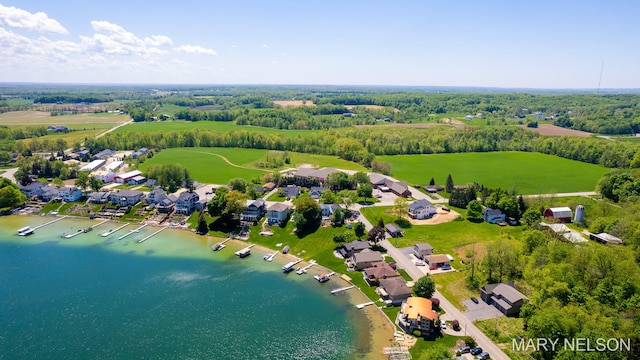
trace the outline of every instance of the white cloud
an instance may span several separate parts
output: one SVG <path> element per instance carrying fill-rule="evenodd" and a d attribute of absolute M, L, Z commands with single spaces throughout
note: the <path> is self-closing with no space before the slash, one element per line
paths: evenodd
<path fill-rule="evenodd" d="M 43 12 L 38 12 L 34 14 L 24 10 L 13 7 L 6 7 L 0 4 L 0 25 L 16 28 L 20 28 L 42 32 L 49 32 L 63 34 L 68 34 L 68 30 L 63 27 L 59 22 L 53 19 L 49 18 L 47 14 Z"/>
<path fill-rule="evenodd" d="M 175 49 L 177 51 L 186 53 L 191 54 L 197 54 L 213 56 L 217 55 L 217 54 L 214 50 L 205 48 L 197 45 L 183 45 Z"/>
<path fill-rule="evenodd" d="M 169 37 L 161 35 L 154 35 L 150 37 L 145 37 L 144 42 L 149 45 L 152 46 L 173 45 L 173 42 Z"/>
<path fill-rule="evenodd" d="M 92 37 L 81 36 L 81 42 L 84 47 L 91 51 L 114 55 L 161 55 L 169 53 L 165 50 L 159 49 L 158 46 L 167 45 L 172 45 L 173 41 L 169 37 L 161 35 L 155 35 L 141 39 L 132 33 L 127 31 L 122 27 L 116 24 L 105 21 L 91 21 L 92 27 L 96 33 Z"/>

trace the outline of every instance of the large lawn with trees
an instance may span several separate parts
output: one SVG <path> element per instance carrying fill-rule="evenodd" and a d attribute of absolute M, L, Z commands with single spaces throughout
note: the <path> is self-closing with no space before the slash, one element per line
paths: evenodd
<path fill-rule="evenodd" d="M 113 131 L 117 133 L 134 132 L 169 132 L 176 131 L 178 132 L 197 129 L 204 129 L 223 132 L 234 131 L 242 131 L 261 132 L 269 134 L 281 134 L 286 137 L 305 136 L 310 135 L 313 131 L 305 130 L 282 130 L 275 128 L 245 125 L 236 125 L 235 122 L 209 121 L 200 121 L 196 122 L 186 121 L 165 121 L 163 122 L 142 122 L 130 124 Z"/>
<path fill-rule="evenodd" d="M 467 183 L 476 182 L 490 188 L 515 189 L 521 194 L 558 193 L 589 191 L 594 191 L 598 180 L 611 169 L 600 166 L 539 153 L 521 152 L 487 152 L 485 153 L 468 153 L 425 155 L 409 155 L 381 156 L 376 159 L 391 163 L 393 176 L 413 184 L 420 184 L 427 185 L 432 177 L 439 184 L 444 185 L 447 175 L 451 174 L 455 185 L 462 185 Z"/>

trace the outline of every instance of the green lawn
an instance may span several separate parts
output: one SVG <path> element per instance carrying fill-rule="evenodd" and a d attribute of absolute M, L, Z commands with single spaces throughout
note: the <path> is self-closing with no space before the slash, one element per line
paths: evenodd
<path fill-rule="evenodd" d="M 274 128 L 259 127 L 246 125 L 237 125 L 233 122 L 197 121 L 199 122 L 175 121 L 162 121 L 160 122 L 145 122 L 130 124 L 113 131 L 117 133 L 132 132 L 164 132 L 177 131 L 177 132 L 196 129 L 205 129 L 215 131 L 227 132 L 232 131 L 241 131 L 260 132 L 270 134 L 281 134 L 288 137 L 302 136 L 302 137 L 310 135 L 313 132 L 309 130 L 282 130 Z"/>
<path fill-rule="evenodd" d="M 381 156 L 376 159 L 391 163 L 393 176 L 413 184 L 428 184 L 431 178 L 435 179 L 436 183 L 444 186 L 447 177 L 450 173 L 455 184 L 464 184 L 474 182 L 493 188 L 509 189 L 513 187 L 521 194 L 556 193 L 586 191 L 593 191 L 599 179 L 610 170 L 601 166 L 565 159 L 559 157 L 537 153 L 517 152 L 490 152 L 486 153 L 466 153 L 450 154 Z"/>
<path fill-rule="evenodd" d="M 230 179 L 238 177 L 248 180 L 258 177 L 268 172 L 277 171 L 277 169 L 257 169 L 254 164 L 266 154 L 269 150 L 236 148 L 174 148 L 162 150 L 140 165 L 140 170 L 144 172 L 150 166 L 156 164 L 167 164 L 176 163 L 185 166 L 194 180 L 205 183 L 227 184 Z M 285 168 L 299 164 L 310 164 L 320 167 L 334 167 L 342 169 L 361 170 L 367 170 L 358 164 L 341 159 L 335 156 L 294 153 L 290 153 L 291 164 L 285 164 Z M 227 159 L 232 165 L 226 162 L 223 158 Z"/>

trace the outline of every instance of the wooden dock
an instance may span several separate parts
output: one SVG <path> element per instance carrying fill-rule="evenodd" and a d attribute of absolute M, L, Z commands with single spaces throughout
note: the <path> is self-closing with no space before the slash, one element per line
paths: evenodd
<path fill-rule="evenodd" d="M 216 251 L 221 250 L 225 247 L 226 247 L 225 243 L 230 240 L 232 239 L 228 238 L 222 241 L 212 245 L 211 247 L 213 251 Z"/>
<path fill-rule="evenodd" d="M 375 302 L 371 301 L 369 302 L 368 302 L 356 305 L 357 308 L 360 309 L 361 309 L 367 306 L 375 304 L 373 303 Z"/>
<path fill-rule="evenodd" d="M 95 228 L 109 221 L 110 220 L 105 220 L 97 224 L 83 229 L 79 229 L 77 232 L 70 234 L 64 235 L 63 237 L 67 239 L 73 238 L 74 237 L 80 234 L 86 233 L 93 230 Z"/>
<path fill-rule="evenodd" d="M 314 264 L 315 266 L 316 262 L 315 260 L 310 260 L 309 264 L 302 268 L 296 271 L 297 274 L 300 275 L 307 273 L 308 269 L 310 269 Z"/>
<path fill-rule="evenodd" d="M 106 237 L 120 230 L 129 225 L 130 224 L 125 224 L 115 229 L 112 229 L 107 231 L 100 234 L 100 236 L 105 237 Z"/>
<path fill-rule="evenodd" d="M 117 239 L 119 240 L 123 239 L 134 233 L 136 233 L 140 231 L 142 229 L 148 225 L 145 224 L 135 229 L 129 231 L 128 233 L 121 236 Z"/>
<path fill-rule="evenodd" d="M 68 216 L 65 215 L 65 216 L 58 218 L 41 225 L 34 227 L 33 230 L 34 231 L 38 229 L 54 223 L 64 219 L 68 217 Z"/>
<path fill-rule="evenodd" d="M 141 243 L 154 236 L 162 231 L 166 229 L 166 227 L 162 227 L 162 228 L 158 230 L 150 235 L 137 241 L 139 243 Z"/>
<path fill-rule="evenodd" d="M 351 285 L 351 286 L 344 287 L 332 290 L 331 293 L 332 294 L 334 295 L 350 289 L 355 288 L 355 285 Z"/>

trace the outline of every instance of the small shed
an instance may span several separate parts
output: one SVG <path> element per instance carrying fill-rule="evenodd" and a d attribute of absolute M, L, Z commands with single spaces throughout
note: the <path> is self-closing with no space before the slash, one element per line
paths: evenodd
<path fill-rule="evenodd" d="M 386 224 L 385 227 L 386 231 L 388 232 L 391 237 L 401 237 L 402 235 L 402 231 L 394 224 Z"/>

